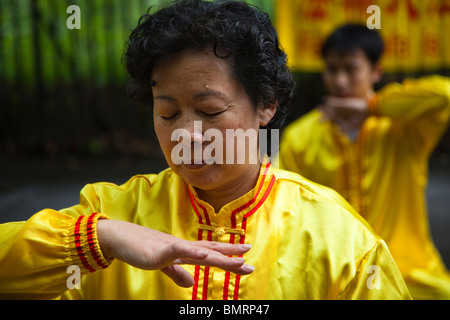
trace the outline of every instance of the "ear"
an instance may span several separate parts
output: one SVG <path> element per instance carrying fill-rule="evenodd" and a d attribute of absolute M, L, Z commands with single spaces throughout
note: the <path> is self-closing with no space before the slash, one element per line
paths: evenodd
<path fill-rule="evenodd" d="M 277 101 L 273 103 L 268 103 L 264 104 L 261 102 L 258 103 L 257 111 L 259 119 L 260 125 L 262 127 L 266 126 L 271 120 L 275 114 L 277 110 L 278 106 L 278 101 Z"/>
<path fill-rule="evenodd" d="M 372 74 L 372 80 L 373 84 L 374 84 L 378 83 L 381 79 L 383 75 L 383 72 L 380 61 L 379 63 L 378 61 L 373 67 Z"/>

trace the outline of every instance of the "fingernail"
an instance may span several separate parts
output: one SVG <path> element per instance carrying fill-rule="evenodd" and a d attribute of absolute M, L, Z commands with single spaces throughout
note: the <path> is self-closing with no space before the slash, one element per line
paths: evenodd
<path fill-rule="evenodd" d="M 248 250 L 252 248 L 252 245 L 250 244 L 241 244 L 241 247 L 244 249 Z"/>
<path fill-rule="evenodd" d="M 251 265 L 244 265 L 243 267 L 245 271 L 249 272 L 253 272 L 255 269 L 255 267 Z"/>

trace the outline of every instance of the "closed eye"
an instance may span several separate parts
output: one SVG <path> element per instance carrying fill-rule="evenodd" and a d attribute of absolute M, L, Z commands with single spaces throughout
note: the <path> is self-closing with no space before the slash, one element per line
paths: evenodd
<path fill-rule="evenodd" d="M 175 119 L 178 114 L 179 113 L 175 113 L 171 115 L 161 115 L 160 117 L 165 120 L 170 120 Z"/>
<path fill-rule="evenodd" d="M 211 113 L 204 112 L 202 113 L 208 117 L 214 117 L 219 115 L 223 113 L 225 110 L 222 111 Z"/>

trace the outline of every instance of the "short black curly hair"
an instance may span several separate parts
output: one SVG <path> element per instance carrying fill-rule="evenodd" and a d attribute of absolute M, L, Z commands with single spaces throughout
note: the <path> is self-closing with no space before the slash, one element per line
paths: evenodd
<path fill-rule="evenodd" d="M 221 58 L 228 59 L 234 76 L 242 83 L 247 93 L 255 104 L 261 102 L 265 104 L 278 102 L 277 112 L 266 127 L 268 129 L 280 129 L 286 117 L 293 94 L 294 84 L 292 76 L 287 66 L 287 56 L 280 47 L 276 31 L 271 23 L 268 15 L 240 1 L 228 1 L 178 0 L 150 15 L 151 8 L 139 20 L 137 27 L 131 32 L 124 57 L 127 70 L 131 77 L 128 89 L 128 93 L 131 99 L 142 104 L 152 107 L 153 103 L 151 84 L 151 77 L 153 69 L 158 60 L 162 57 L 188 49 L 203 49 L 209 46 L 213 46 L 215 55 Z M 226 56 L 218 55 L 218 48 L 221 52 L 226 51 Z"/>

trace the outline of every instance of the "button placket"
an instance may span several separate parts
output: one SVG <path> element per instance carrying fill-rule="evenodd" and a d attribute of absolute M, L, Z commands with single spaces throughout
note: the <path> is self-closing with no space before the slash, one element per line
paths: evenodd
<path fill-rule="evenodd" d="M 220 237 L 226 234 L 234 234 L 242 236 L 245 235 L 245 231 L 242 229 L 223 227 L 219 227 L 211 225 L 199 224 L 197 225 L 198 229 L 208 231 L 212 231 L 214 236 L 215 235 Z"/>

